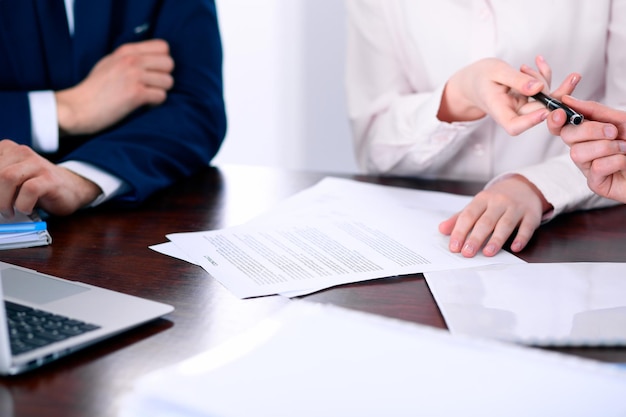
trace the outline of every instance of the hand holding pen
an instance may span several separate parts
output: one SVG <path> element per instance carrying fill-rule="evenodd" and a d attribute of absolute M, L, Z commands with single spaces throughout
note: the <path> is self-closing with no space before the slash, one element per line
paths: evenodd
<path fill-rule="evenodd" d="M 567 94 L 571 94 L 580 80 L 580 75 L 576 73 L 572 73 L 566 79 L 551 95 L 541 92 L 530 96 L 535 100 L 541 103 L 552 112 L 557 109 L 561 109 L 567 114 L 567 123 L 577 125 L 583 122 L 584 118 L 582 114 L 572 109 L 552 96 L 560 97 Z M 535 70 L 526 65 L 521 66 L 521 72 L 532 76 L 544 81 L 546 85 L 550 86 L 551 78 L 551 69 L 542 57 L 538 55 L 536 63 L 540 71 Z"/>
<path fill-rule="evenodd" d="M 457 71 L 447 82 L 441 98 L 441 104 L 437 116 L 439 120 L 450 123 L 473 121 L 489 116 L 509 134 L 515 136 L 540 123 L 544 120 L 548 112 L 536 103 L 530 103 L 528 97 L 542 91 L 545 87 L 544 77 L 538 77 L 533 74 L 526 74 L 499 59 L 493 58 L 485 58 L 471 64 Z"/>
<path fill-rule="evenodd" d="M 551 133 L 560 137 L 571 149 L 570 155 L 573 161 L 587 179 L 587 184 L 591 190 L 601 196 L 626 203 L 626 112 L 591 101 L 582 101 L 570 96 L 564 96 L 563 101 L 587 116 L 587 122 L 579 126 L 569 125 L 566 121 L 566 115 L 560 111 L 553 112 L 547 119 L 547 124 Z"/>
<path fill-rule="evenodd" d="M 567 123 L 575 125 L 578 125 L 582 123 L 584 119 L 583 115 L 575 111 L 560 101 L 541 92 L 531 96 L 536 100 L 540 102 L 546 106 L 550 110 L 561 109 L 565 111 L 567 118 Z"/>
<path fill-rule="evenodd" d="M 542 57 L 537 57 L 536 62 L 537 70 L 525 65 L 518 69 L 514 68 L 504 61 L 494 58 L 486 58 L 473 63 L 456 72 L 448 81 L 443 92 L 441 103 L 437 116 L 441 121 L 451 123 L 477 120 L 488 115 L 511 136 L 516 136 L 544 121 L 549 113 L 544 106 L 531 98 L 551 85 L 552 70 Z M 555 97 L 560 97 L 565 94 L 571 94 L 581 77 L 574 73 L 569 75 L 559 87 L 551 93 Z"/>

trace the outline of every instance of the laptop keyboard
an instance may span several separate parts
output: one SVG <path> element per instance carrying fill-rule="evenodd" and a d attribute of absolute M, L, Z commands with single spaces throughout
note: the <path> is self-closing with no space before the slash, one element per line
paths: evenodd
<path fill-rule="evenodd" d="M 13 355 L 21 354 L 37 348 L 88 332 L 100 328 L 99 326 L 72 319 L 71 318 L 47 312 L 11 302 L 5 300 L 6 311 L 9 328 L 11 350 Z"/>

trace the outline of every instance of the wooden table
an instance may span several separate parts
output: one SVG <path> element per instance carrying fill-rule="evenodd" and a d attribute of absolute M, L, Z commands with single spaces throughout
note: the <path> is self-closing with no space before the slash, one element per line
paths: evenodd
<path fill-rule="evenodd" d="M 148 246 L 166 241 L 165 235 L 174 232 L 210 230 L 235 225 L 269 209 L 277 202 L 317 182 L 324 175 L 256 167 L 228 166 L 217 169 L 211 168 L 189 180 L 156 195 L 139 208 L 126 210 L 103 208 L 82 212 L 66 218 L 53 218 L 48 221 L 53 241 L 52 246 L 0 252 L 0 260 L 68 279 L 81 281 L 175 305 L 176 310 L 166 317 L 79 352 L 28 374 L 0 379 L 0 417 L 82 417 L 117 416 L 125 396 L 130 395 L 134 381 L 146 373 L 177 362 L 208 349 L 251 326 L 289 301 L 279 296 L 242 300 L 235 297 L 199 267 L 152 251 Z M 626 205 L 607 209 L 565 215 L 540 228 L 529 245 L 519 256 L 529 262 L 603 261 L 626 261 Z M 442 328 L 445 324 L 421 274 L 406 277 L 378 280 L 336 287 L 303 298 L 311 301 L 329 303 Z M 377 183 L 467 194 L 475 193 L 481 185 L 393 178 L 354 176 L 353 178 Z M 568 353 L 609 361 L 626 362 L 626 348 L 588 349 L 561 349 Z"/>

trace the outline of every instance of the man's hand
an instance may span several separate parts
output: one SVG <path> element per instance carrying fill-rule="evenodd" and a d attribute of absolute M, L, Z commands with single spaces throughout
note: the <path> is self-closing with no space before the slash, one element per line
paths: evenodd
<path fill-rule="evenodd" d="M 9 140 L 1 140 L 0 145 L 0 213 L 9 218 L 13 215 L 15 210 L 29 215 L 35 207 L 39 207 L 52 214 L 59 215 L 68 215 L 92 202 L 102 191 L 96 184 L 64 168 L 55 165 L 33 151 L 30 147 L 18 144 Z"/>
<path fill-rule="evenodd" d="M 485 242 L 487 242 L 482 253 L 487 256 L 494 256 L 517 228 L 517 232 L 511 246 L 512 252 L 519 252 L 526 246 L 536 229 L 540 225 L 543 213 L 552 208 L 537 188 L 524 177 L 517 175 L 495 183 L 475 196 L 473 200 L 460 212 L 440 224 L 439 231 L 444 234 L 450 236 L 449 249 L 455 253 L 460 253 L 466 257 L 472 257 L 477 254 Z"/>
<path fill-rule="evenodd" d="M 91 134 L 107 128 L 118 122 L 139 107 L 146 105 L 157 105 L 163 103 L 167 96 L 167 92 L 173 85 L 172 73 L 175 64 L 169 53 L 169 46 L 164 40 L 155 39 L 141 42 L 122 45 L 111 54 L 104 57 L 96 64 L 86 79 L 76 86 L 55 93 L 57 104 L 57 114 L 61 135 Z"/>

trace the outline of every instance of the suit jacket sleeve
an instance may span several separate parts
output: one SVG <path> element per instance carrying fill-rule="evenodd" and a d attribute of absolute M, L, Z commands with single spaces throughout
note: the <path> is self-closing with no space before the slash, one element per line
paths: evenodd
<path fill-rule="evenodd" d="M 125 181 L 132 187 L 131 191 L 116 198 L 120 202 L 134 204 L 141 202 L 154 192 L 192 174 L 208 164 L 219 149 L 225 135 L 226 121 L 223 97 L 222 76 L 222 52 L 215 5 L 213 1 L 186 0 L 182 2 L 167 0 L 162 3 L 160 10 L 153 23 L 152 37 L 165 39 L 169 43 L 171 54 L 175 62 L 174 85 L 165 102 L 159 106 L 140 109 L 118 125 L 93 138 L 66 156 L 63 160 L 75 160 L 87 162 L 112 173 Z"/>
<path fill-rule="evenodd" d="M 0 139 L 4 139 L 8 138 L 13 140 L 18 143 L 28 145 L 32 145 L 32 134 L 31 127 L 30 110 L 28 98 L 28 93 L 24 92 L 1 91 L 0 96 Z"/>

